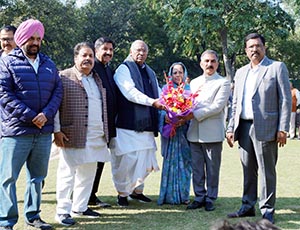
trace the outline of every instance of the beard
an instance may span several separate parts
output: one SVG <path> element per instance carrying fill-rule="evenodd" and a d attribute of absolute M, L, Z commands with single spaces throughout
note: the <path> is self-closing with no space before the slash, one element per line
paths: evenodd
<path fill-rule="evenodd" d="M 30 46 L 24 46 L 24 50 L 26 54 L 26 55 L 30 57 L 31 56 L 37 56 L 38 52 L 39 54 L 40 48 L 40 47 L 36 45 L 32 45 Z"/>

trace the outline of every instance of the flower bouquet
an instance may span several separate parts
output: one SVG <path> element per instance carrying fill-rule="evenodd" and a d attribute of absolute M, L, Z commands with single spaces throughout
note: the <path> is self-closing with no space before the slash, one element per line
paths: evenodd
<path fill-rule="evenodd" d="M 188 115 L 192 110 L 195 104 L 194 99 L 199 95 L 197 93 L 192 94 L 190 90 L 184 88 L 187 88 L 185 83 L 182 83 L 178 86 L 168 79 L 167 85 L 163 88 L 162 94 L 160 99 L 161 103 L 165 105 L 167 109 L 167 115 L 170 122 L 163 126 L 162 135 L 167 138 L 175 136 L 177 124 L 180 117 Z"/>

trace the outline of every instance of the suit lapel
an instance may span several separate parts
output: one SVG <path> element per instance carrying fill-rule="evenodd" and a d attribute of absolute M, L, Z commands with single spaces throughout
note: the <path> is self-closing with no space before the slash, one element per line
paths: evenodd
<path fill-rule="evenodd" d="M 254 93 L 257 91 L 257 90 L 260 84 L 265 76 L 265 75 L 267 71 L 267 67 L 265 66 L 260 66 L 259 73 L 258 73 L 255 86 L 253 94 Z"/>
<path fill-rule="evenodd" d="M 259 68 L 259 71 L 257 77 L 256 83 L 253 94 L 254 95 L 263 79 L 265 76 L 268 69 L 267 67 L 269 64 L 270 61 L 266 56 L 264 60 L 262 63 Z"/>

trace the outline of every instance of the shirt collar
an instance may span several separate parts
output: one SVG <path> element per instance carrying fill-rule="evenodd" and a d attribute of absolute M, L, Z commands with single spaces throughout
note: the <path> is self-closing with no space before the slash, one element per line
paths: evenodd
<path fill-rule="evenodd" d="M 39 54 L 37 54 L 36 58 L 34 60 L 30 58 L 24 53 L 25 56 L 28 61 L 32 64 L 34 64 L 39 63 L 40 59 Z"/>
<path fill-rule="evenodd" d="M 203 76 L 204 76 L 206 81 L 212 80 L 213 79 L 218 75 L 216 71 L 215 73 L 211 75 L 207 75 L 203 74 Z"/>
<path fill-rule="evenodd" d="M 259 70 L 259 68 L 262 64 L 266 58 L 266 56 L 263 57 L 263 58 L 258 65 L 257 65 L 253 68 L 251 64 L 250 65 L 250 69 L 254 71 L 256 71 L 258 68 Z"/>
<path fill-rule="evenodd" d="M 77 66 L 74 66 L 77 73 L 78 74 L 76 74 L 79 81 L 82 81 L 83 78 L 92 77 L 93 76 L 93 72 L 91 71 L 89 75 L 86 75 L 80 72 L 76 67 Z"/>

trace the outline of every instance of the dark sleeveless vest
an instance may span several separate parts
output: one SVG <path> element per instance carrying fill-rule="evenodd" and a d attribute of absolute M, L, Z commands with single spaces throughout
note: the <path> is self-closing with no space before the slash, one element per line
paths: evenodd
<path fill-rule="evenodd" d="M 158 112 L 155 108 L 150 106 L 146 106 L 134 103 L 127 100 L 119 90 L 118 101 L 118 112 L 116 124 L 117 127 L 125 129 L 134 130 L 138 132 L 149 131 L 153 131 L 156 137 L 158 134 Z M 127 66 L 130 72 L 132 80 L 133 80 L 137 89 L 148 96 L 155 99 L 159 97 L 158 91 L 158 87 L 156 77 L 154 72 L 149 66 L 145 64 L 141 67 L 133 61 L 130 56 L 122 63 Z"/>

